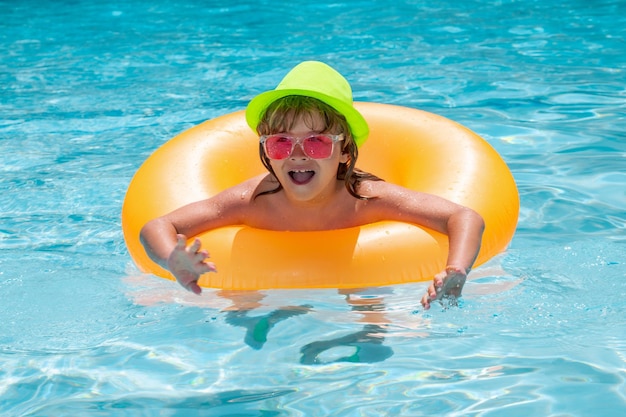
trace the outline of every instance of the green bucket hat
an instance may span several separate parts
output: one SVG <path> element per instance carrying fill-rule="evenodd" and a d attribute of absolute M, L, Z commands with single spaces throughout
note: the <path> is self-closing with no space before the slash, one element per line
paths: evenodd
<path fill-rule="evenodd" d="M 345 117 L 357 146 L 361 145 L 367 138 L 369 130 L 366 120 L 354 107 L 351 87 L 346 79 L 338 72 L 326 64 L 318 61 L 306 61 L 297 65 L 286 75 L 275 89 L 259 94 L 251 100 L 246 109 L 246 120 L 249 126 L 255 131 L 268 106 L 276 100 L 287 96 L 296 95 L 315 98 L 329 105 Z"/>

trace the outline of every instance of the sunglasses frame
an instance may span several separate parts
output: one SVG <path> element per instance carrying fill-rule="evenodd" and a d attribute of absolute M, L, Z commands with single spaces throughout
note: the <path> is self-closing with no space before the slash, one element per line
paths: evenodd
<path fill-rule="evenodd" d="M 311 159 L 322 160 L 329 159 L 333 154 L 335 142 L 336 143 L 345 139 L 343 134 L 314 133 L 303 137 L 297 137 L 289 135 L 277 133 L 278 134 L 264 135 L 260 136 L 260 142 L 267 157 L 272 160 L 281 160 L 288 159 L 292 155 L 296 145 L 299 145 L 305 155 Z M 308 154 L 305 149 L 304 145 L 304 141 L 310 138 L 320 136 L 325 137 L 331 140 L 331 150 L 329 156 L 322 158 L 317 158 Z M 276 159 L 269 156 L 267 149 L 266 140 L 275 136 L 279 136 L 291 140 L 291 149 L 288 155 L 284 158 Z"/>

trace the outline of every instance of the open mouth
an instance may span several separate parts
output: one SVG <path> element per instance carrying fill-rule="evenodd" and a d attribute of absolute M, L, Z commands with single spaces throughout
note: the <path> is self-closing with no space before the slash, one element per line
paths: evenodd
<path fill-rule="evenodd" d="M 289 175 L 294 183 L 298 185 L 302 185 L 307 183 L 312 179 L 315 174 L 315 172 L 314 171 L 306 170 L 296 170 L 292 171 L 289 171 Z"/>

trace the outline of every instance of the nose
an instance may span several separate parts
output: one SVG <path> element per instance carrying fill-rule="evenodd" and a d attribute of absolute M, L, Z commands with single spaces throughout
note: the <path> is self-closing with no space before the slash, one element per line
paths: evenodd
<path fill-rule="evenodd" d="M 304 151 L 303 146 L 303 144 L 301 140 L 297 140 L 294 145 L 291 153 L 290 158 L 295 159 L 302 159 L 309 158 Z"/>

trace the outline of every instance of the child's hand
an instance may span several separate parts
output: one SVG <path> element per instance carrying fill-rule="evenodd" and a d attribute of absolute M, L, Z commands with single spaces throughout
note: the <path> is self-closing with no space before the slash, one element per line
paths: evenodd
<path fill-rule="evenodd" d="M 179 234 L 177 236 L 177 244 L 170 255 L 167 261 L 168 268 L 180 284 L 186 289 L 196 294 L 200 294 L 202 290 L 198 284 L 198 280 L 201 275 L 208 272 L 216 272 L 215 264 L 209 262 L 205 262 L 209 257 L 208 251 L 200 250 L 201 242 L 197 239 L 188 247 L 186 247 L 186 236 Z"/>
<path fill-rule="evenodd" d="M 451 266 L 447 266 L 445 270 L 435 275 L 433 281 L 429 287 L 427 293 L 422 298 L 421 303 L 425 309 L 429 309 L 432 301 L 439 300 L 443 298 L 454 300 L 460 296 L 467 277 L 466 271 L 462 268 Z"/>

